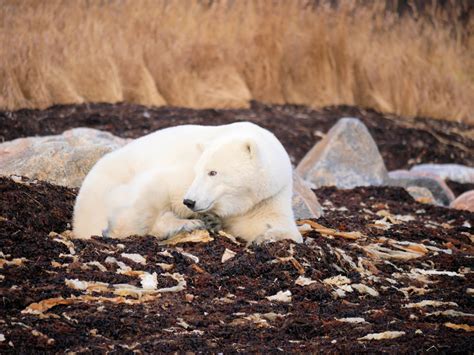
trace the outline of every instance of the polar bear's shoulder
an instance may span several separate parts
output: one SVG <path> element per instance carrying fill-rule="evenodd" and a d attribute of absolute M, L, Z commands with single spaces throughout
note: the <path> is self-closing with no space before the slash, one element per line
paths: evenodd
<path fill-rule="evenodd" d="M 273 135 L 270 131 L 254 123 L 247 121 L 240 121 L 225 125 L 219 126 L 216 127 L 220 127 L 229 134 L 238 133 L 246 135 L 268 135 L 268 134 Z"/>

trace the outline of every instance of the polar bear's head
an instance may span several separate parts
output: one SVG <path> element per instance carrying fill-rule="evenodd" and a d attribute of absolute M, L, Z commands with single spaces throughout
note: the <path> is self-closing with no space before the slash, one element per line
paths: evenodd
<path fill-rule="evenodd" d="M 264 163 L 262 161 L 261 149 L 255 139 L 250 137 L 235 137 L 221 141 L 217 141 L 203 148 L 203 152 L 195 167 L 195 178 L 185 195 L 183 203 L 189 208 L 198 213 L 211 212 L 223 218 L 245 213 L 262 200 L 272 193 Z"/>

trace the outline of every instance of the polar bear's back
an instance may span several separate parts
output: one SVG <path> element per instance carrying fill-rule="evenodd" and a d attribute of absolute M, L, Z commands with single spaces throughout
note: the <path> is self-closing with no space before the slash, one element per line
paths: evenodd
<path fill-rule="evenodd" d="M 144 170 L 158 165 L 167 166 L 172 166 L 176 164 L 195 164 L 202 152 L 199 148 L 200 145 L 205 145 L 217 139 L 243 134 L 248 135 L 255 135 L 256 138 L 269 139 L 273 138 L 279 144 L 275 137 L 268 131 L 250 122 L 237 122 L 230 124 L 218 126 L 186 125 L 166 128 L 137 139 L 117 151 L 117 154 L 124 163 L 126 160 L 128 165 L 132 165 L 137 170 Z"/>

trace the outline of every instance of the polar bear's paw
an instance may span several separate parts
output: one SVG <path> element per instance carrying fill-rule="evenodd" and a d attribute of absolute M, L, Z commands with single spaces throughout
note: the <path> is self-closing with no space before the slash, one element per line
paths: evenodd
<path fill-rule="evenodd" d="M 160 238 L 161 239 L 166 239 L 171 237 L 177 234 L 185 232 L 190 232 L 194 230 L 201 229 L 206 229 L 205 222 L 199 219 L 182 219 L 178 218 L 171 212 L 167 212 L 158 218 L 152 229 L 150 234 Z"/>
<path fill-rule="evenodd" d="M 204 221 L 199 219 L 191 219 L 189 220 L 185 220 L 185 221 L 182 226 L 176 229 L 176 233 L 187 232 L 189 232 L 200 229 L 206 229 L 206 225 Z"/>
<path fill-rule="evenodd" d="M 220 218 L 216 215 L 212 214 L 205 214 L 199 217 L 204 222 L 206 230 L 210 230 L 216 232 L 222 230 L 222 222 Z"/>
<path fill-rule="evenodd" d="M 296 238 L 292 236 L 291 232 L 285 229 L 275 228 L 269 228 L 264 233 L 260 235 L 252 241 L 247 244 L 259 245 L 263 243 L 271 243 L 283 240 L 293 240 L 298 243 L 301 243 L 302 239 L 299 234 Z"/>

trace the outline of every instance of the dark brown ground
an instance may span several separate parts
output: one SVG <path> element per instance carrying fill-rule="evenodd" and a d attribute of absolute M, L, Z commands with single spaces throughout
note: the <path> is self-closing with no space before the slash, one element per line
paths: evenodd
<path fill-rule="evenodd" d="M 5 265 L 1 271 L 0 333 L 6 337 L 0 344 L 0 352 L 80 352 L 102 351 L 129 352 L 133 350 L 152 352 L 186 351 L 207 352 L 331 351 L 336 352 L 473 352 L 474 303 L 467 289 L 474 287 L 473 260 L 474 213 L 418 204 L 403 190 L 398 188 L 359 188 L 343 191 L 332 188 L 316 190 L 325 208 L 325 217 L 318 220 L 320 224 L 343 231 L 360 231 L 366 236 L 355 241 L 337 237 L 325 237 L 315 231 L 307 232 L 304 245 L 280 242 L 247 249 L 219 236 L 207 243 L 178 245 L 186 252 L 199 257 L 197 264 L 175 247 L 161 247 L 153 237 L 136 237 L 125 240 L 96 239 L 88 241 L 74 241 L 74 256 L 60 238 L 47 236 L 52 231 L 61 232 L 67 228 L 71 217 L 75 191 L 43 183 L 20 184 L 5 178 L 0 178 L 0 249 L 5 255 L 4 259 L 25 258 L 21 266 Z M 171 272 L 184 275 L 187 285 L 184 291 L 158 295 L 130 306 L 114 298 L 112 290 L 90 295 L 106 297 L 101 300 L 79 301 L 73 304 L 56 306 L 40 315 L 21 313 L 33 303 L 57 297 L 70 298 L 85 295 L 85 291 L 75 290 L 65 285 L 65 279 L 140 285 L 137 277 L 116 274 L 117 266 L 105 262 L 106 257 L 114 257 L 134 269 L 158 273 L 158 288 L 172 286 L 176 284 L 157 263 L 173 264 Z M 384 246 L 393 252 L 401 249 L 389 244 L 391 240 L 417 242 L 415 249 L 434 247 L 442 250 L 426 250 L 409 261 L 393 258 L 379 259 L 364 250 L 370 244 Z M 337 275 L 346 275 L 352 284 L 364 284 L 379 292 L 379 297 L 353 291 L 341 299 L 333 294 L 335 289 L 321 281 Z M 366 334 L 403 330 L 405 335 L 391 340 L 357 340 Z M 373 226 L 383 209 L 400 221 L 387 230 Z M 264 297 L 290 289 L 293 298 L 290 303 L 271 302 Z M 455 303 L 407 309 L 408 303 L 432 300 Z M 123 252 L 140 254 L 148 259 L 145 266 L 121 257 Z M 317 282 L 308 286 L 299 286 L 294 283 L 300 273 Z M 361 316 L 367 323 L 349 324 L 336 319 Z M 452 271 L 455 275 L 419 275 L 424 270 Z M 226 247 L 238 254 L 223 264 L 221 258 Z M 450 329 L 448 323 L 470 325 L 471 331 Z M 107 271 L 84 263 L 99 261 Z M 297 262 L 277 258 L 291 255 L 291 247 Z M 446 315 L 437 312 L 453 310 L 466 314 Z M 406 222 L 396 215 L 412 216 L 415 220 Z M 257 316 L 273 312 L 267 319 Z M 167 249 L 170 256 L 159 255 Z M 129 295 L 126 300 L 137 300 Z"/>
<path fill-rule="evenodd" d="M 211 242 L 164 247 L 153 237 L 135 237 L 120 241 L 100 238 L 87 241 L 74 240 L 72 246 L 67 238 L 49 234 L 69 229 L 76 191 L 40 182 L 17 182 L 0 177 L 0 340 L 0 352 L 142 352 L 192 351 L 197 352 L 294 352 L 323 351 L 351 353 L 356 352 L 474 352 L 473 258 L 474 214 L 416 203 L 403 189 L 386 187 L 343 190 L 325 188 L 315 191 L 325 209 L 325 216 L 316 221 L 322 225 L 346 232 L 362 232 L 358 240 L 324 236 L 313 229 L 305 234 L 303 245 L 281 242 L 246 249 L 216 234 Z M 296 163 L 341 116 L 356 116 L 364 121 L 375 138 L 389 169 L 406 168 L 417 162 L 438 162 L 474 165 L 472 127 L 428 119 L 402 120 L 372 111 L 346 107 L 334 107 L 316 111 L 294 106 L 266 106 L 255 103 L 250 110 L 197 110 L 102 104 L 61 106 L 42 111 L 27 110 L 0 113 L 0 134 L 5 140 L 30 135 L 56 134 L 73 127 L 86 126 L 107 130 L 124 137 L 137 137 L 159 128 L 186 123 L 218 124 L 241 120 L 251 120 L 271 129 L 282 141 Z M 105 262 L 107 257 L 114 257 L 134 269 L 158 274 L 158 289 L 177 284 L 158 263 L 172 264 L 168 272 L 182 275 L 187 283 L 184 291 L 143 296 L 141 300 L 129 295 L 119 299 L 113 292 L 113 284 L 128 284 L 140 287 L 140 278 L 117 273 L 117 265 Z M 378 292 L 378 296 L 360 293 L 353 288 L 344 297 L 336 296 L 337 286 L 330 286 L 322 280 L 339 275 L 347 276 L 350 285 L 363 284 Z M 108 283 L 108 289 L 87 296 L 104 298 L 86 299 L 86 291 L 66 286 L 65 279 Z M 70 304 L 58 304 L 42 313 L 30 314 L 24 312 L 36 302 L 61 298 Z M 392 340 L 358 340 L 366 334 L 403 330 L 404 335 Z M 270 302 L 266 297 L 286 290 L 291 290 L 292 298 L 290 303 Z M 121 253 L 138 253 L 147 259 L 143 266 L 123 257 Z M 295 281 L 302 274 L 316 283 L 305 286 L 296 285 Z M 446 302 L 417 308 L 406 307 L 425 300 Z M 235 258 L 222 263 L 221 258 L 226 248 L 236 252 Z M 457 195 L 471 186 L 449 182 Z M 352 324 L 336 319 L 362 317 L 366 323 Z M 87 262 L 101 262 L 102 270 Z M 197 262 L 182 252 L 199 257 Z M 170 256 L 158 254 L 167 249 Z M 440 275 L 422 274 L 437 271 Z M 466 329 L 451 329 L 457 325 Z"/>

